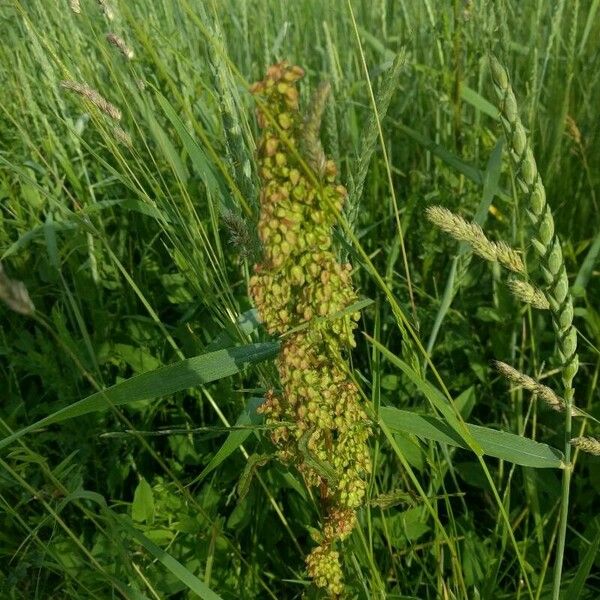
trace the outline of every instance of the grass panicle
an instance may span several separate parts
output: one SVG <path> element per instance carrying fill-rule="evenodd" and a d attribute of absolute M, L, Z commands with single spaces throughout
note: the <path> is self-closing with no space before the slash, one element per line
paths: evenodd
<path fill-rule="evenodd" d="M 550 306 L 547 298 L 545 294 L 541 289 L 522 279 L 512 278 L 508 280 L 507 285 L 511 292 L 517 299 L 538 309 L 543 310 L 548 310 Z"/>
<path fill-rule="evenodd" d="M 551 388 L 522 373 L 506 363 L 499 361 L 492 361 L 497 371 L 517 387 L 521 387 L 535 394 L 549 406 L 553 410 L 559 412 L 563 412 L 565 408 L 564 400 L 557 395 Z M 572 410 L 573 416 L 582 414 L 573 406 Z"/>
<path fill-rule="evenodd" d="M 111 32 L 106 34 L 106 38 L 109 43 L 120 51 L 123 56 L 128 60 L 132 60 L 135 55 L 134 51 L 121 36 Z"/>
<path fill-rule="evenodd" d="M 62 87 L 77 94 L 86 100 L 110 118 L 116 121 L 120 121 L 122 118 L 121 110 L 104 98 L 100 93 L 89 86 L 89 85 L 70 80 L 64 80 L 60 82 Z"/>
<path fill-rule="evenodd" d="M 351 184 L 349 188 L 349 196 L 346 210 L 351 227 L 356 227 L 360 210 L 360 204 L 369 168 L 373 155 L 377 148 L 379 137 L 379 123 L 386 117 L 394 94 L 397 90 L 406 60 L 404 53 L 399 53 L 394 57 L 392 65 L 386 72 L 376 98 L 376 111 L 371 112 L 361 134 L 359 153 L 354 159 L 351 171 Z"/>
<path fill-rule="evenodd" d="M 238 85 L 234 78 L 234 74 L 228 59 L 228 54 L 223 32 L 218 20 L 204 6 L 200 5 L 199 11 L 206 28 L 208 61 L 221 122 L 223 129 L 225 146 L 229 160 L 228 162 L 240 194 L 246 199 L 253 203 L 257 195 L 256 175 L 254 171 L 252 156 L 252 143 L 248 123 L 242 118 L 243 110 L 243 104 L 237 89 Z"/>
<path fill-rule="evenodd" d="M 108 21 L 113 21 L 115 18 L 115 12 L 111 4 L 108 0 L 96 0 L 101 9 L 103 14 Z"/>
<path fill-rule="evenodd" d="M 119 126 L 114 126 L 112 130 L 115 140 L 119 143 L 131 149 L 133 146 L 133 141 L 131 136 L 129 133 Z"/>
<path fill-rule="evenodd" d="M 519 273 L 525 273 L 525 267 L 519 254 L 505 242 L 493 242 L 488 239 L 479 224 L 467 221 L 446 208 L 439 206 L 429 206 L 426 211 L 428 219 L 439 228 L 457 240 L 468 243 L 472 248 L 475 254 L 491 262 L 498 262 L 509 270 Z"/>
<path fill-rule="evenodd" d="M 304 128 L 302 134 L 302 148 L 308 163 L 321 179 L 325 174 L 327 158 L 323 149 L 320 132 L 323 117 L 331 91 L 331 84 L 327 81 L 321 82 L 313 93 L 304 122 Z"/>
<path fill-rule="evenodd" d="M 595 456 L 600 456 L 600 440 L 593 437 L 587 436 L 578 436 L 580 437 L 575 437 L 570 440 L 570 443 L 573 447 Z"/>

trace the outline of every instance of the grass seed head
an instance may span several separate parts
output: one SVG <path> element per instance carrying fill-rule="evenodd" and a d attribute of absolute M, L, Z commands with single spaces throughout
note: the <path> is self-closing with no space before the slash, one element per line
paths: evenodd
<path fill-rule="evenodd" d="M 97 1 L 100 6 L 102 10 L 104 15 L 108 21 L 112 21 L 115 17 L 115 13 L 109 2 L 106 0 L 97 0 Z"/>
<path fill-rule="evenodd" d="M 11 279 L 5 274 L 2 264 L 0 262 L 0 298 L 9 308 L 18 313 L 25 315 L 32 315 L 35 311 L 35 307 L 23 282 Z"/>
<path fill-rule="evenodd" d="M 98 92 L 86 84 L 77 82 L 70 80 L 61 80 L 61 86 L 66 89 L 72 91 L 91 103 L 102 112 L 114 120 L 120 121 L 122 117 L 122 111 L 108 101 Z"/>
<path fill-rule="evenodd" d="M 585 452 L 596 456 L 600 456 L 600 440 L 595 438 L 586 436 L 576 437 L 571 439 L 570 443 L 572 446 Z"/>
<path fill-rule="evenodd" d="M 507 268 L 515 272 L 522 273 L 525 269 L 522 259 L 518 253 L 504 242 L 493 242 L 488 239 L 479 225 L 475 223 L 466 221 L 464 218 L 441 206 L 431 206 L 426 209 L 427 217 L 432 223 L 457 240 L 468 243 L 477 255 L 491 262 L 498 262 Z"/>
<path fill-rule="evenodd" d="M 493 363 L 497 371 L 512 383 L 518 387 L 522 387 L 534 393 L 548 405 L 551 409 L 559 412 L 564 410 L 564 400 L 558 396 L 552 389 L 538 382 L 534 379 L 522 373 L 506 363 L 499 361 L 494 361 Z"/>
<path fill-rule="evenodd" d="M 116 141 L 128 148 L 133 148 L 133 142 L 130 134 L 123 129 L 119 125 L 113 127 L 113 134 Z"/>
<path fill-rule="evenodd" d="M 546 310 L 550 307 L 548 300 L 544 292 L 526 281 L 520 279 L 514 278 L 509 280 L 507 284 L 510 290 L 515 297 L 525 303 L 529 304 L 535 308 Z"/>
<path fill-rule="evenodd" d="M 112 33 L 108 33 L 106 36 L 107 41 L 112 45 L 118 49 L 127 60 L 132 60 L 134 57 L 134 51 L 128 45 L 125 40 L 116 34 Z"/>

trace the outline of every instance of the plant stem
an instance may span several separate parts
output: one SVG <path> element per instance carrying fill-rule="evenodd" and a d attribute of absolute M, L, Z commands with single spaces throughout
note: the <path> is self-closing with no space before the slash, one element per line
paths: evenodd
<path fill-rule="evenodd" d="M 532 243 L 539 257 L 539 264 L 546 286 L 545 293 L 550 309 L 557 341 L 557 348 L 560 361 L 565 405 L 565 467 L 563 474 L 558 540 L 553 587 L 553 600 L 559 599 L 566 537 L 572 465 L 570 461 L 571 451 L 570 443 L 573 396 L 573 380 L 578 370 L 577 331 L 573 324 L 573 304 L 566 267 L 559 238 L 556 233 L 552 212 L 546 200 L 546 194 L 530 144 L 519 116 L 517 103 L 506 69 L 495 57 L 490 56 L 490 71 L 499 102 L 502 123 L 516 170 L 518 182 L 522 192 L 527 198 L 527 213 L 534 228 Z"/>
<path fill-rule="evenodd" d="M 573 389 L 569 387 L 567 395 L 565 392 L 565 447 L 564 451 L 566 467 L 563 471 L 562 482 L 562 495 L 559 519 L 560 519 L 554 574 L 553 590 L 552 595 L 553 600 L 559 600 L 563 566 L 566 534 L 568 521 L 570 490 L 570 484 L 572 471 L 571 456 L 571 443 L 570 445 L 572 422 L 572 412 L 571 408 L 572 402 Z"/>

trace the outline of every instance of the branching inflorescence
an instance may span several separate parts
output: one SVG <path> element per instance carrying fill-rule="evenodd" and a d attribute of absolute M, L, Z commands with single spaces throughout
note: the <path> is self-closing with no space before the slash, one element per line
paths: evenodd
<path fill-rule="evenodd" d="M 335 598 L 343 592 L 342 571 L 336 543 L 349 535 L 356 523 L 356 510 L 364 500 L 367 475 L 372 471 L 367 441 L 371 431 L 367 416 L 361 405 L 359 391 L 351 377 L 344 353 L 355 344 L 353 333 L 359 315 L 348 310 L 358 299 L 351 282 L 351 264 L 340 264 L 332 245 L 332 229 L 346 197 L 346 188 L 336 183 L 337 166 L 324 156 L 317 134 L 325 88 L 319 88 L 311 115 L 304 120 L 299 111 L 297 82 L 303 75 L 302 68 L 282 62 L 269 68 L 265 79 L 253 85 L 252 91 L 259 99 L 258 121 L 263 131 L 258 150 L 259 172 L 261 178 L 259 236 L 263 246 L 263 258 L 250 281 L 250 294 L 269 333 L 285 335 L 277 365 L 282 389 L 269 391 L 260 410 L 273 428 L 272 437 L 281 461 L 297 468 L 308 486 L 318 488 L 325 514 L 322 528 L 316 539 L 318 545 L 307 557 L 308 572 L 316 584 Z"/>
<path fill-rule="evenodd" d="M 553 216 L 546 199 L 545 191 L 525 129 L 518 114 L 517 102 L 506 70 L 493 55 L 490 59 L 490 69 L 499 106 L 500 116 L 520 190 L 525 197 L 526 212 L 533 229 L 532 243 L 537 255 L 536 266 L 539 274 L 540 287 L 528 280 L 529 276 L 518 254 L 505 244 L 490 241 L 476 224 L 469 222 L 441 207 L 430 207 L 427 212 L 429 220 L 456 239 L 470 244 L 474 253 L 488 260 L 497 262 L 521 276 L 508 281 L 508 286 L 516 297 L 536 308 L 550 311 L 556 335 L 563 387 L 563 397 L 558 396 L 553 390 L 502 362 L 495 362 L 497 370 L 512 383 L 529 390 L 556 411 L 565 411 L 565 457 L 566 467 L 563 472 L 563 489 L 554 583 L 553 598 L 559 598 L 568 511 L 569 485 L 571 472 L 570 453 L 571 446 L 595 454 L 600 454 L 600 442 L 594 438 L 579 437 L 571 439 L 571 416 L 583 417 L 585 413 L 574 406 L 573 400 L 574 394 L 573 381 L 578 369 L 577 334 L 573 321 L 573 306 L 565 263 L 559 238 L 556 233 Z"/>

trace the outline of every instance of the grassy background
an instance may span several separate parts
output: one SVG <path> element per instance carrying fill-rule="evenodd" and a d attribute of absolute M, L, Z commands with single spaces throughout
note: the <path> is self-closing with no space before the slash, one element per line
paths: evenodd
<path fill-rule="evenodd" d="M 26 284 L 38 312 L 31 319 L 0 306 L 1 429 L 3 438 L 93 393 L 147 371 L 211 351 L 269 340 L 253 321 L 245 286 L 253 263 L 258 181 L 254 172 L 256 125 L 248 84 L 262 77 L 267 65 L 285 58 L 306 68 L 303 98 L 323 79 L 330 79 L 333 91 L 323 127 L 324 146 L 339 164 L 351 198 L 345 215 L 353 233 L 339 229 L 340 247 L 355 265 L 359 294 L 375 301 L 362 311 L 361 334 L 351 359 L 369 403 L 425 413 L 429 404 L 418 381 L 444 382 L 463 419 L 562 447 L 562 419 L 497 378 L 488 363 L 494 357 L 553 383 L 557 368 L 550 318 L 520 307 L 510 296 L 497 269 L 463 253 L 424 220 L 424 207 L 436 202 L 471 218 L 483 206 L 488 234 L 527 251 L 530 235 L 503 144 L 484 55 L 492 48 L 508 66 L 554 213 L 576 295 L 582 367 L 576 383 L 576 404 L 599 417 L 597 379 L 600 366 L 599 282 L 594 260 L 600 249 L 598 200 L 600 163 L 600 10 L 598 1 L 480 1 L 204 0 L 113 2 L 113 21 L 91 0 L 81 0 L 81 15 L 70 12 L 68 0 L 7 1 L 0 8 L 0 252 L 7 275 Z M 249 454 L 271 452 L 253 410 L 264 390 L 276 381 L 271 362 L 255 363 L 238 374 L 171 394 L 155 380 L 155 398 L 132 401 L 36 430 L 0 449 L 0 597 L 5 598 L 217 598 L 293 598 L 316 594 L 305 579 L 303 555 L 311 545 L 310 528 L 318 523 L 318 505 L 293 474 L 274 461 L 258 470 L 244 499 L 235 491 Z M 549 598 L 560 491 L 559 470 L 527 468 L 490 458 L 482 462 L 471 452 L 380 429 L 373 439 L 374 473 L 359 528 L 343 548 L 350 597 L 362 598 Z M 600 461 L 577 453 L 563 585 L 567 598 L 599 598 Z M 109 119 L 58 84 L 65 79 L 85 81 L 121 109 L 132 147 L 119 143 Z M 399 370 L 390 356 L 424 366 L 424 357 L 402 339 L 406 318 L 430 352 L 435 369 L 420 369 L 417 383 Z M 130 62 L 104 40 L 107 32 L 119 33 L 136 52 Z M 382 120 L 383 152 L 369 86 L 379 109 L 390 99 Z M 449 279 L 452 304 L 446 311 L 442 299 Z M 579 421 L 575 433 L 594 431 Z M 228 429 L 236 421 L 251 428 Z"/>

